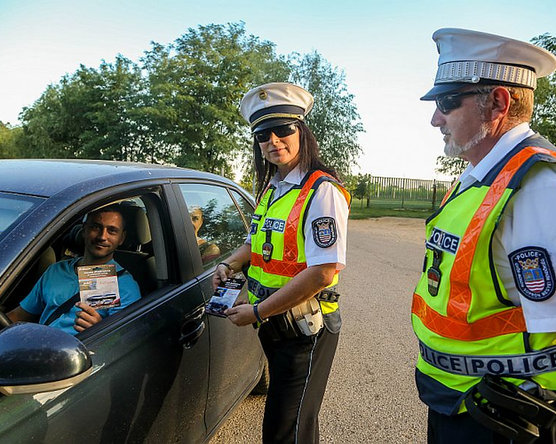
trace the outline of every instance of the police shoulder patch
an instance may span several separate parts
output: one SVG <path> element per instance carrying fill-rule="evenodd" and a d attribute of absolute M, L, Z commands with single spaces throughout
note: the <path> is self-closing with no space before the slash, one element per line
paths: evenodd
<path fill-rule="evenodd" d="M 313 238 L 317 246 L 323 248 L 327 248 L 333 245 L 337 240 L 337 231 L 336 226 L 335 219 L 331 217 L 322 217 L 314 220 L 312 223 Z"/>
<path fill-rule="evenodd" d="M 532 301 L 544 301 L 550 298 L 555 293 L 555 275 L 551 260 L 547 250 L 541 247 L 529 246 L 514 251 L 508 256 L 511 265 L 516 287 L 521 294 L 526 298 Z"/>

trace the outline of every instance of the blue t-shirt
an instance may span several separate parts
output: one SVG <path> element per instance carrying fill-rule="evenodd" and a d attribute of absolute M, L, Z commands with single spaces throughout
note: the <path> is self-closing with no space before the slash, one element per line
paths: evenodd
<path fill-rule="evenodd" d="M 44 324 L 55 310 L 69 299 L 79 292 L 78 277 L 75 271 L 75 265 L 81 258 L 74 259 L 58 262 L 50 266 L 41 277 L 27 297 L 21 301 L 20 306 L 29 313 L 40 316 L 39 323 Z M 118 287 L 121 301 L 119 307 L 112 308 L 97 311 L 103 319 L 116 313 L 140 298 L 140 291 L 138 285 L 129 272 L 125 271 L 118 278 Z M 74 305 L 70 310 L 52 322 L 50 326 L 60 329 L 74 336 L 78 332 L 73 328 L 75 321 L 76 313 L 81 310 Z M 116 271 L 119 272 L 123 269 L 116 261 L 112 260 L 107 263 L 116 265 Z"/>

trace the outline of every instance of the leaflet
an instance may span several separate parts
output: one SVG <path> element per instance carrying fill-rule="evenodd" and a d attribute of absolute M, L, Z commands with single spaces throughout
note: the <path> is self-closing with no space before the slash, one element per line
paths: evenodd
<path fill-rule="evenodd" d="M 225 310 L 233 306 L 241 291 L 247 279 L 239 278 L 228 278 L 226 282 L 224 282 L 217 288 L 207 305 L 205 310 L 207 314 L 222 317 L 227 317 L 224 313 Z"/>
<path fill-rule="evenodd" d="M 116 269 L 115 264 L 105 264 L 99 265 L 82 266 L 78 267 L 79 292 L 81 301 L 98 310 L 111 308 L 120 306 L 120 299 Z"/>

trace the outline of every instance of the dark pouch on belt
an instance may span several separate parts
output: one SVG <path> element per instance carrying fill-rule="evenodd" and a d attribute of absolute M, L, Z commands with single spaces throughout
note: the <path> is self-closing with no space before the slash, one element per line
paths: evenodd
<path fill-rule="evenodd" d="M 323 315 L 324 326 L 330 333 L 335 334 L 339 333 L 342 325 L 342 321 L 339 307 L 336 311 Z"/>

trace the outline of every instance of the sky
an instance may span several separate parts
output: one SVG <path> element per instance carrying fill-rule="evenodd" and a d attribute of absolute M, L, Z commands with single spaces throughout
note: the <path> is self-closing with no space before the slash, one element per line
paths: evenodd
<path fill-rule="evenodd" d="M 435 104 L 418 99 L 432 87 L 436 71 L 438 55 L 431 37 L 434 30 L 445 27 L 458 27 L 498 34 L 525 41 L 545 33 L 556 36 L 556 10 L 554 0 L 516 1 L 468 0 L 464 1 L 396 0 L 282 0 L 278 2 L 257 0 L 0 0 L 0 121 L 16 125 L 22 108 L 33 104 L 50 84 L 57 84 L 64 74 L 76 72 L 80 64 L 97 69 L 103 59 L 110 63 L 119 53 L 137 63 L 153 41 L 167 46 L 190 29 L 201 25 L 245 22 L 246 32 L 275 43 L 278 54 L 318 52 L 335 67 L 344 72 L 348 91 L 353 95 L 365 132 L 358 137 L 363 153 L 353 171 L 375 175 L 427 179 L 448 179 L 435 172 L 436 157 L 443 152 L 441 132 L 429 125 Z"/>

